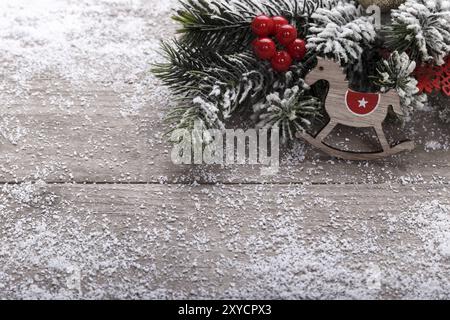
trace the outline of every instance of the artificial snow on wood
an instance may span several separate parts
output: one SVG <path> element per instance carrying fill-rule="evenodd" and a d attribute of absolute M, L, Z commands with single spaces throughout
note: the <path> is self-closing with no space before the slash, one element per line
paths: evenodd
<path fill-rule="evenodd" d="M 407 129 L 419 146 L 413 153 L 374 162 L 350 162 L 331 159 L 299 141 L 282 153 L 280 173 L 274 176 L 262 177 L 258 166 L 176 166 L 170 161 L 171 146 L 164 135 L 168 128 L 163 125 L 164 115 L 174 103 L 169 92 L 150 73 L 151 64 L 159 60 L 159 40 L 173 37 L 177 26 L 169 19 L 176 0 L 80 0 L 0 1 L 0 299 L 101 299 L 196 298 L 369 299 L 450 298 L 450 129 L 428 108 L 422 111 Z"/>

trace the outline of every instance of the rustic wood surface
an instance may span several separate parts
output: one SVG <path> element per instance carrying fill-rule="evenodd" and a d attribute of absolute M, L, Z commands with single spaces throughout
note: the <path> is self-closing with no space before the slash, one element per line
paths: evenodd
<path fill-rule="evenodd" d="M 0 74 L 0 266 L 0 298 L 103 298 L 343 298 L 347 299 L 416 298 L 450 298 L 450 127 L 438 119 L 436 112 L 426 111 L 417 114 L 405 131 L 418 144 L 414 152 L 372 162 L 352 162 L 333 159 L 299 141 L 283 151 L 280 172 L 274 176 L 261 176 L 260 166 L 175 166 L 170 160 L 171 145 L 166 142 L 162 120 L 172 101 L 170 94 L 148 72 L 148 65 L 156 58 L 152 55 L 137 67 L 134 76 L 107 81 L 97 75 L 91 79 L 70 78 L 59 65 L 40 69 L 22 63 L 30 58 L 2 48 Z M 174 34 L 174 26 L 168 21 L 169 9 L 132 7 L 129 2 L 113 5 L 91 0 L 100 7 L 80 5 L 70 9 L 88 21 L 92 20 L 88 13 L 96 12 L 99 20 L 113 23 L 109 32 L 118 31 L 124 18 L 136 20 L 143 31 L 136 41 L 155 41 Z M 356 145 L 366 145 L 367 135 L 350 133 L 342 130 L 335 133 L 334 142 L 348 148 L 350 135 Z M 89 62 L 77 57 L 80 69 L 74 68 L 69 75 L 80 75 Z M 122 41 L 131 46 L 132 36 L 124 34 Z M 55 12 L 68 14 L 66 6 L 54 8 Z M 126 57 L 118 62 L 128 71 Z M 12 35 L 0 33 L 0 39 L 11 39 Z"/>
<path fill-rule="evenodd" d="M 3 268 L 9 272 L 4 279 L 4 295 L 18 296 L 13 284 L 26 282 L 30 277 L 38 279 L 34 285 L 42 291 L 27 293 L 61 297 L 69 295 L 92 298 L 156 298 L 161 297 L 208 298 L 385 298 L 432 296 L 432 292 L 421 292 L 420 283 L 425 276 L 428 281 L 438 282 L 436 290 L 448 290 L 447 273 L 439 272 L 447 268 L 448 260 L 437 261 L 433 269 L 429 264 L 439 254 L 423 251 L 423 240 L 415 228 L 419 226 L 427 230 L 426 222 L 416 225 L 415 215 L 420 213 L 420 218 L 431 218 L 422 213 L 410 212 L 410 205 L 428 201 L 430 196 L 443 207 L 450 205 L 450 191 L 447 185 L 403 185 L 395 184 L 357 185 L 202 185 L 193 186 L 171 185 L 103 185 L 59 184 L 50 186 L 42 193 L 35 189 L 33 200 L 10 202 L 3 209 L 2 219 L 5 223 L 24 221 L 20 227 L 3 230 L 0 237 L 15 239 L 22 250 L 13 250 L 11 241 L 3 248 L 6 259 Z M 72 261 L 71 268 L 60 268 L 68 261 Z M 47 246 L 33 247 L 36 240 Z M 50 272 L 54 280 L 45 277 Z M 15 194 L 12 186 L 8 194 Z M 423 255 L 428 261 L 417 259 Z M 429 246 L 435 238 L 426 241 Z M 405 283 L 396 281 L 399 276 Z M 38 207 L 32 204 L 39 200 Z"/>

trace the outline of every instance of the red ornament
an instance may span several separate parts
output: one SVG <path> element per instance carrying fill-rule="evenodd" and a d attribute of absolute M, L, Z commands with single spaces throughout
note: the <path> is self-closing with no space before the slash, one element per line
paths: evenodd
<path fill-rule="evenodd" d="M 290 25 L 285 25 L 280 27 L 276 36 L 277 39 L 281 45 L 286 46 L 293 42 L 297 38 L 298 34 L 297 30 L 294 26 Z"/>
<path fill-rule="evenodd" d="M 296 39 L 295 41 L 288 45 L 288 51 L 292 58 L 296 60 L 301 60 L 305 57 L 307 50 L 305 41 L 300 39 Z"/>
<path fill-rule="evenodd" d="M 441 89 L 443 93 L 450 97 L 450 56 L 448 56 L 445 63 L 441 68 Z"/>
<path fill-rule="evenodd" d="M 450 55 L 446 59 L 444 64 L 440 66 L 428 65 L 421 65 L 416 68 L 415 72 L 415 76 L 418 81 L 418 88 L 421 93 L 431 94 L 435 92 L 441 92 L 450 97 Z"/>
<path fill-rule="evenodd" d="M 281 16 L 276 16 L 272 18 L 273 24 L 274 22 L 273 34 L 275 34 L 276 35 L 281 27 L 289 24 L 289 21 L 285 18 Z"/>
<path fill-rule="evenodd" d="M 442 92 L 448 96 L 450 97 L 450 76 L 446 78 L 443 83 Z"/>
<path fill-rule="evenodd" d="M 252 23 L 252 29 L 253 33 L 260 37 L 266 37 L 272 34 L 273 33 L 274 23 L 271 18 L 265 15 L 262 15 L 255 18 Z"/>
<path fill-rule="evenodd" d="M 276 47 L 275 43 L 272 39 L 268 38 L 262 38 L 255 40 L 253 46 L 257 57 L 263 60 L 269 60 L 275 55 L 276 51 Z"/>
<path fill-rule="evenodd" d="M 272 59 L 271 64 L 274 70 L 278 72 L 284 72 L 288 71 L 292 64 L 292 59 L 288 52 L 284 51 L 278 51 Z"/>

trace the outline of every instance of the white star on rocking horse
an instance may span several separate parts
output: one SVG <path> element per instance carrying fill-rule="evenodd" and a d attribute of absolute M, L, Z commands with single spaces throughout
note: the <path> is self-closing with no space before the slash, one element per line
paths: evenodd
<path fill-rule="evenodd" d="M 368 103 L 369 102 L 365 100 L 365 98 L 363 98 L 363 99 L 358 101 L 359 105 L 359 107 L 363 108 L 367 108 L 366 107 Z"/>

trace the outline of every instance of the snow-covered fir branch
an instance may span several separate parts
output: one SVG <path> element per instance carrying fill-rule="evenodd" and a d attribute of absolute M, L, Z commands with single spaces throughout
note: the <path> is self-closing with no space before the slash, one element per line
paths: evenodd
<path fill-rule="evenodd" d="M 405 53 L 398 53 L 396 50 L 388 59 L 383 61 L 379 66 L 377 70 L 378 72 L 378 78 L 375 80 L 377 84 L 381 86 L 381 91 L 385 92 L 392 89 L 396 90 L 399 95 L 401 100 L 401 104 L 404 109 L 406 115 L 408 116 L 416 109 L 421 109 L 426 101 L 426 95 L 420 94 L 417 86 L 418 82 L 412 75 L 416 67 L 416 63 L 410 60 L 409 56 Z"/>
<path fill-rule="evenodd" d="M 260 128 L 265 128 L 269 129 L 275 126 L 280 129 L 282 140 L 285 143 L 294 139 L 296 132 L 305 132 L 311 125 L 313 120 L 320 115 L 319 111 L 322 103 L 316 98 L 308 95 L 303 87 L 295 86 L 286 90 L 281 94 L 278 92 L 271 93 L 266 97 L 265 101 L 255 105 L 254 110 L 256 114 L 259 114 L 259 122 L 257 126 Z"/>
<path fill-rule="evenodd" d="M 267 66 L 263 64 L 249 51 L 228 55 L 221 55 L 212 51 L 201 51 L 194 47 L 188 46 L 176 40 L 170 43 L 163 44 L 163 52 L 166 62 L 155 65 L 153 72 L 166 85 L 172 89 L 180 102 L 180 106 L 171 112 L 167 118 L 174 123 L 176 129 L 191 129 L 196 121 L 204 124 L 206 128 L 215 128 L 220 129 L 224 127 L 223 121 L 227 120 L 237 110 L 250 106 L 264 98 L 273 81 L 274 74 L 267 71 Z"/>
<path fill-rule="evenodd" d="M 438 64 L 444 63 L 444 58 L 450 54 L 450 0 L 408 0 L 396 10 L 392 10 L 392 25 L 385 27 L 386 41 L 387 46 L 394 50 L 401 52 L 407 52 L 415 60 L 420 60 L 424 62 L 429 62 L 432 60 Z"/>
<path fill-rule="evenodd" d="M 317 9 L 315 13 L 311 15 L 312 21 L 309 28 L 308 43 L 308 48 L 313 50 L 319 55 L 331 58 L 339 62 L 343 65 L 357 61 L 360 59 L 365 46 L 376 40 L 377 35 L 375 30 L 373 17 L 369 16 L 362 16 L 362 10 L 352 1 L 330 1 L 323 7 Z"/>

